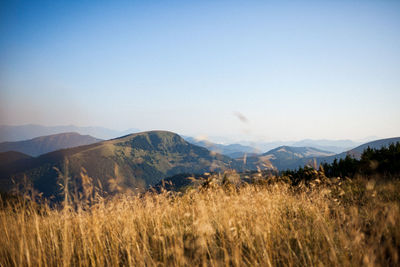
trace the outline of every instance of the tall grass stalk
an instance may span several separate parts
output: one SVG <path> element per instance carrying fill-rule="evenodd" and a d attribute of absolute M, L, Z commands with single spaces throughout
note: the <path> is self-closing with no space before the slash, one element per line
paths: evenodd
<path fill-rule="evenodd" d="M 26 201 L 3 203 L 0 213 L 0 266 L 257 266 L 378 266 L 399 265 L 400 231 L 400 217 L 399 202 L 400 183 L 396 181 L 381 183 L 361 179 L 341 183 L 337 186 L 319 184 L 314 187 L 293 188 L 288 184 L 279 182 L 267 184 L 245 185 L 240 187 L 214 186 L 207 189 L 193 189 L 181 194 L 166 192 L 160 194 L 150 193 L 139 196 L 122 194 L 109 199 L 99 199 L 94 203 L 75 208 L 66 205 L 59 209 Z"/>

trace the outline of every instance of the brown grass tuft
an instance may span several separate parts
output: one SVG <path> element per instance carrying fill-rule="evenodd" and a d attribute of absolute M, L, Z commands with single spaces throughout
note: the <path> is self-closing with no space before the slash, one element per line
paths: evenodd
<path fill-rule="evenodd" d="M 165 191 L 161 194 L 149 193 L 139 196 L 122 194 L 107 200 L 99 198 L 93 205 L 73 209 L 68 206 L 58 209 L 25 201 L 4 205 L 0 212 L 0 266 L 198 266 L 355 266 L 359 265 L 376 266 L 399 265 L 400 231 L 399 224 L 400 220 L 399 199 L 400 183 L 396 181 L 378 183 L 362 179 L 341 181 L 333 185 L 318 181 L 315 186 L 294 189 L 286 183 L 279 182 L 228 187 L 222 185 L 189 190 L 181 195 Z M 91 188 L 87 186 L 88 194 L 92 194 Z"/>

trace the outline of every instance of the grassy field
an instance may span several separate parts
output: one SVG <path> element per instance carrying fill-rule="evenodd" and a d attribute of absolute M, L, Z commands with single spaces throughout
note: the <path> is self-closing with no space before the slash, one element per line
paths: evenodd
<path fill-rule="evenodd" d="M 306 185 L 292 186 L 284 182 L 263 180 L 255 184 L 233 185 L 223 185 L 211 182 L 206 186 L 180 193 L 164 192 L 159 194 L 149 193 L 139 196 L 121 195 L 110 198 L 96 198 L 91 205 L 64 203 L 63 207 L 58 209 L 29 202 L 2 203 L 0 214 L 0 266 L 200 266 L 391 266 L 400 265 L 400 180 L 383 181 L 371 179 L 356 178 L 352 180 L 333 179 L 317 179 Z"/>

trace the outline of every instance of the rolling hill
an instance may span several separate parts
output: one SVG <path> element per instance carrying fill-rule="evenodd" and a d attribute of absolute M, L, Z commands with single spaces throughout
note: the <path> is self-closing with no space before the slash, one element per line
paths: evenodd
<path fill-rule="evenodd" d="M 0 143 L 0 152 L 15 151 L 23 153 L 32 156 L 37 156 L 57 150 L 96 143 L 103 140 L 92 137 L 88 135 L 81 135 L 77 133 L 71 132 L 69 133 L 64 133 L 52 135 L 38 137 L 30 140 L 22 141 L 10 142 L 6 142 Z"/>
<path fill-rule="evenodd" d="M 79 183 L 82 170 L 101 183 L 104 190 L 110 192 L 117 190 L 142 190 L 166 177 L 181 173 L 200 173 L 224 170 L 230 168 L 239 169 L 243 167 L 241 163 L 235 161 L 226 156 L 215 153 L 203 148 L 189 143 L 176 134 L 164 131 L 152 131 L 134 134 L 110 140 L 73 148 L 60 150 L 42 155 L 23 162 L 16 162 L 0 169 L 0 176 L 3 191 L 8 190 L 11 185 L 7 182 L 12 176 L 21 179 L 25 174 L 30 178 L 35 188 L 46 196 L 57 195 L 59 188 L 57 180 L 58 174 L 54 167 L 69 175 L 71 179 Z"/>
<path fill-rule="evenodd" d="M 265 153 L 257 156 L 244 157 L 239 160 L 245 163 L 247 169 L 252 170 L 260 169 L 263 170 L 268 169 L 283 170 L 296 168 L 303 165 L 314 158 L 325 156 L 329 156 L 334 154 L 333 152 L 325 151 L 311 147 L 299 147 L 285 146 L 281 146 Z"/>

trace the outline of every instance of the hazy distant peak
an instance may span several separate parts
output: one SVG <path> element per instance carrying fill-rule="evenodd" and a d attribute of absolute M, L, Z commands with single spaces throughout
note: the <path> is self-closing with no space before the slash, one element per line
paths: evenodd
<path fill-rule="evenodd" d="M 206 140 L 202 140 L 200 141 L 195 138 L 185 136 L 184 138 L 187 142 L 200 146 L 204 147 L 212 151 L 234 158 L 238 158 L 242 157 L 246 154 L 247 155 L 248 154 L 252 155 L 260 153 L 261 152 L 257 149 L 251 146 L 244 145 L 236 143 L 232 144 L 222 144 L 214 143 L 210 141 Z"/>
<path fill-rule="evenodd" d="M 27 140 L 23 141 L 10 142 L 6 142 L 0 143 L 0 152 L 11 151 L 16 151 L 21 152 L 27 154 L 31 156 L 36 156 L 57 150 L 62 149 L 91 144 L 102 141 L 89 135 L 81 135 L 75 132 L 68 132 L 66 133 L 62 133 L 51 135 L 42 136 Z"/>
<path fill-rule="evenodd" d="M 283 152 L 302 153 L 314 152 L 321 153 L 330 154 L 334 154 L 333 152 L 329 151 L 322 150 L 314 147 L 304 146 L 306 147 L 294 146 L 280 146 L 276 148 L 269 151 L 263 154 L 267 154 L 275 152 Z"/>
<path fill-rule="evenodd" d="M 101 139 L 110 139 L 140 131 L 138 129 L 132 128 L 125 131 L 121 131 L 110 129 L 103 127 L 96 127 L 92 126 L 82 127 L 73 125 L 61 126 L 47 126 L 32 124 L 28 124 L 26 125 L 19 125 L 15 126 L 9 125 L 0 125 L 0 142 L 9 141 L 11 142 L 16 141 L 21 141 L 43 136 L 58 134 L 63 133 L 74 132 L 78 133 L 82 135 L 89 135 Z"/>

